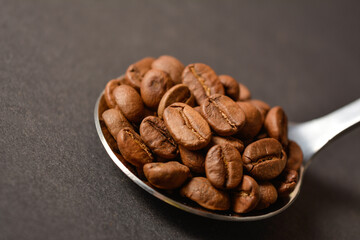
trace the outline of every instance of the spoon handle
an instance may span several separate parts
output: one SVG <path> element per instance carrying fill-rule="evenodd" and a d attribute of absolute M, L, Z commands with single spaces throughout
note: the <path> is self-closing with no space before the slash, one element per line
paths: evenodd
<path fill-rule="evenodd" d="M 289 138 L 294 140 L 298 142 L 302 149 L 304 154 L 304 158 L 305 168 L 309 165 L 312 156 L 325 146 L 328 142 L 344 132 L 346 130 L 360 122 L 360 98 L 353 102 L 337 110 L 322 117 L 306 122 L 296 125 L 290 126 L 289 133 Z"/>

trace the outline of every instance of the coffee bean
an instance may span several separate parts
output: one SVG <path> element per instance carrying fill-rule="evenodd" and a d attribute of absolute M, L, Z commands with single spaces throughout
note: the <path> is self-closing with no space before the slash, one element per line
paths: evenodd
<path fill-rule="evenodd" d="M 274 182 L 279 196 L 284 197 L 288 196 L 295 188 L 298 181 L 298 173 L 294 170 L 289 169 L 285 169 L 280 175 Z"/>
<path fill-rule="evenodd" d="M 276 140 L 272 138 L 265 138 L 252 143 L 247 146 L 244 151 L 242 159 L 245 167 L 250 174 L 250 175 L 259 180 L 269 180 L 274 178 L 278 176 L 282 172 L 285 167 L 287 159 L 286 158 L 286 153 L 282 149 L 282 145 Z"/>
<path fill-rule="evenodd" d="M 141 82 L 143 78 L 147 71 L 151 70 L 151 65 L 155 59 L 151 57 L 146 57 L 135 63 L 129 66 L 127 70 L 125 75 L 128 82 L 130 86 L 132 86 L 135 90 L 139 91 L 140 89 Z"/>
<path fill-rule="evenodd" d="M 266 103 L 260 100 L 256 99 L 253 99 L 248 101 L 253 104 L 259 111 L 261 113 L 262 119 L 262 123 L 264 123 L 265 118 L 267 114 L 270 109 L 270 106 Z"/>
<path fill-rule="evenodd" d="M 173 84 L 168 74 L 160 70 L 152 69 L 145 74 L 145 75 L 141 83 L 140 90 L 141 96 L 145 105 L 151 109 L 153 109 L 157 110 L 159 104 L 161 99 L 166 92 L 167 90 L 171 88 Z"/>
<path fill-rule="evenodd" d="M 223 137 L 215 136 L 213 135 L 210 142 L 209 146 L 211 146 L 211 147 L 215 145 L 222 145 L 229 144 L 236 148 L 239 152 L 240 153 L 242 153 L 244 149 L 244 143 L 240 140 L 233 137 Z"/>
<path fill-rule="evenodd" d="M 259 184 L 259 186 L 260 200 L 258 204 L 255 209 L 257 210 L 261 210 L 266 208 L 275 203 L 278 197 L 276 189 L 270 182 L 262 182 L 257 184 Z"/>
<path fill-rule="evenodd" d="M 152 63 L 152 68 L 154 69 L 158 69 L 169 74 L 174 84 L 178 84 L 181 83 L 182 79 L 181 80 L 181 75 L 184 69 L 184 65 L 177 59 L 171 56 L 164 55 L 162 56 L 161 56 Z"/>
<path fill-rule="evenodd" d="M 238 187 L 234 189 L 231 196 L 232 202 L 232 208 L 234 212 L 239 213 L 247 213 L 254 209 L 256 207 L 260 200 L 260 193 L 259 186 L 255 180 L 251 177 L 247 175 L 244 175 L 241 183 Z"/>
<path fill-rule="evenodd" d="M 177 143 L 191 150 L 198 150 L 205 147 L 210 141 L 211 137 L 211 131 L 209 126 L 205 119 L 195 110 L 189 106 L 183 103 L 174 103 L 165 109 L 164 114 L 164 120 L 167 128 L 170 133 Z"/>
<path fill-rule="evenodd" d="M 129 128 L 122 128 L 119 132 L 117 136 L 117 141 L 118 147 L 124 159 L 132 164 L 137 167 L 141 167 L 145 164 L 153 161 L 154 158 L 149 148 L 145 144 L 140 137 L 133 129 Z"/>
<path fill-rule="evenodd" d="M 100 121 L 100 124 L 103 135 L 106 141 L 113 152 L 119 152 L 119 151 L 116 140 L 114 138 L 109 131 L 104 121 Z"/>
<path fill-rule="evenodd" d="M 262 121 L 261 114 L 257 108 L 252 104 L 248 102 L 236 102 L 240 107 L 243 111 L 245 115 L 245 120 L 246 118 L 245 124 L 242 128 L 238 133 L 238 137 L 243 140 L 250 140 L 252 139 L 258 134 L 262 127 Z"/>
<path fill-rule="evenodd" d="M 120 85 L 114 89 L 113 94 L 117 105 L 120 109 L 121 111 L 128 120 L 135 123 L 140 123 L 143 117 L 145 109 L 143 104 L 142 99 L 136 90 L 130 86 L 126 85 Z"/>
<path fill-rule="evenodd" d="M 245 124 L 245 115 L 239 105 L 230 98 L 224 95 L 216 94 L 211 96 L 204 100 L 201 106 L 202 113 L 205 118 L 213 130 L 218 134 L 222 136 L 227 136 L 232 135 L 238 132 Z"/>
<path fill-rule="evenodd" d="M 190 90 L 193 94 L 198 104 L 201 105 L 204 100 L 208 97 L 214 94 L 225 94 L 224 88 L 213 69 L 206 65 L 201 63 L 194 63 L 196 64 L 191 64 L 186 67 L 183 72 L 182 77 L 183 78 L 182 82 L 189 87 Z"/>
<path fill-rule="evenodd" d="M 102 117 L 107 127 L 107 128 L 116 141 L 116 138 L 118 133 L 122 128 L 127 127 L 132 128 L 132 126 L 121 112 L 119 109 L 111 108 L 113 109 L 109 109 L 103 112 Z"/>
<path fill-rule="evenodd" d="M 175 158 L 178 154 L 178 148 L 176 143 L 166 128 L 165 124 L 160 118 L 152 116 L 144 118 L 140 126 L 140 133 L 141 137 L 147 146 L 157 155 L 163 158 L 167 159 L 171 159 Z"/>
<path fill-rule="evenodd" d="M 210 182 L 206 178 L 202 177 L 194 177 L 183 187 L 181 188 L 180 193 L 181 195 L 186 197 L 196 202 L 203 207 L 212 210 L 228 210 L 230 207 L 230 200 L 229 195 L 225 192 L 217 189 L 212 186 Z"/>
<path fill-rule="evenodd" d="M 205 158 L 206 152 L 204 152 L 204 150 L 193 151 L 189 150 L 184 147 L 180 145 L 179 144 L 179 149 L 182 163 L 188 167 L 189 167 L 190 170 L 195 173 L 201 174 L 205 173 Z"/>
<path fill-rule="evenodd" d="M 250 100 L 251 98 L 251 94 L 248 88 L 244 85 L 240 83 L 239 84 L 239 96 L 238 101 L 243 101 Z"/>
<path fill-rule="evenodd" d="M 169 161 L 171 162 L 163 163 L 158 162 L 156 163 L 149 163 L 145 164 L 143 168 L 145 176 L 151 184 L 158 188 L 163 189 L 174 189 L 178 188 L 191 176 L 189 168 L 175 161 Z"/>
<path fill-rule="evenodd" d="M 267 131 L 269 136 L 276 139 L 280 141 L 283 146 L 287 146 L 288 142 L 287 133 L 288 124 L 287 122 L 287 118 L 282 108 L 278 106 L 271 108 L 267 115 L 265 119 L 264 126 Z"/>
<path fill-rule="evenodd" d="M 113 95 L 113 91 L 116 87 L 121 85 L 123 84 L 127 84 L 126 78 L 125 77 L 121 77 L 119 78 L 113 79 L 109 81 L 106 85 L 104 92 L 105 102 L 106 100 L 107 105 L 109 108 L 113 108 L 116 106 L 116 102 Z"/>
<path fill-rule="evenodd" d="M 286 168 L 289 169 L 291 169 L 297 171 L 299 170 L 302 164 L 303 160 L 303 154 L 301 149 L 297 143 L 293 141 L 290 140 L 288 145 L 287 147 L 288 159 L 286 164 Z"/>
<path fill-rule="evenodd" d="M 205 163 L 205 167 L 206 175 L 211 184 L 217 188 L 224 189 L 232 189 L 238 186 L 241 181 L 243 174 L 243 166 L 240 153 L 236 148 L 229 144 L 223 145 L 216 145 L 211 148 L 208 152 L 206 156 Z"/>
<path fill-rule="evenodd" d="M 225 94 L 231 98 L 235 101 L 237 101 L 239 97 L 239 92 L 240 90 L 239 85 L 236 80 L 232 77 L 228 75 L 219 75 L 219 80 L 222 84 L 224 86 Z"/>
<path fill-rule="evenodd" d="M 195 98 L 194 97 L 186 85 L 183 84 L 179 84 L 174 86 L 165 93 L 161 99 L 161 100 L 158 107 L 158 115 L 161 119 L 163 117 L 163 113 L 166 107 L 176 102 L 181 102 L 186 104 L 190 106 L 193 106 L 195 102 Z"/>

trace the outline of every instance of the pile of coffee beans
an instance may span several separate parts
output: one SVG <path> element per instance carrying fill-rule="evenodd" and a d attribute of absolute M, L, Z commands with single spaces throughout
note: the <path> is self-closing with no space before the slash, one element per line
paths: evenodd
<path fill-rule="evenodd" d="M 267 208 L 280 198 L 287 197 L 295 188 L 303 158 L 301 148 L 293 141 L 287 139 L 287 116 L 280 106 L 271 107 L 261 100 L 251 99 L 251 94 L 247 87 L 228 75 L 217 75 L 211 67 L 202 63 L 196 63 L 185 66 L 177 59 L 171 56 L 161 56 L 156 59 L 147 57 L 129 66 L 124 76 L 109 81 L 105 88 L 104 97 L 106 104 L 101 111 L 100 119 L 105 138 L 116 155 L 130 170 L 151 187 L 190 199 L 206 209 L 221 211 L 231 211 L 242 214 Z"/>

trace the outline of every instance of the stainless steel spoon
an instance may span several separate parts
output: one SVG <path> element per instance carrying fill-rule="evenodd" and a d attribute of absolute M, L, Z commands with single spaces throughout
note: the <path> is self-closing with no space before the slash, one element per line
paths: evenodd
<path fill-rule="evenodd" d="M 100 116 L 104 110 L 105 101 L 102 92 L 96 102 L 94 113 L 96 129 L 102 143 L 108 154 L 117 166 L 134 182 L 150 194 L 162 200 L 167 203 L 185 211 L 205 217 L 219 220 L 234 221 L 252 221 L 264 219 L 277 215 L 289 207 L 294 201 L 299 194 L 302 183 L 304 173 L 311 161 L 314 155 L 330 141 L 351 127 L 354 126 L 360 122 L 360 99 L 353 102 L 329 114 L 317 119 L 302 123 L 289 123 L 289 139 L 295 140 L 299 144 L 303 151 L 304 157 L 303 164 L 300 170 L 299 181 L 296 187 L 287 199 L 280 200 L 273 206 L 264 211 L 256 212 L 244 215 L 235 214 L 230 212 L 215 212 L 209 211 L 175 198 L 148 186 L 127 168 L 117 157 L 113 152 L 107 142 L 101 129 L 100 120 Z"/>

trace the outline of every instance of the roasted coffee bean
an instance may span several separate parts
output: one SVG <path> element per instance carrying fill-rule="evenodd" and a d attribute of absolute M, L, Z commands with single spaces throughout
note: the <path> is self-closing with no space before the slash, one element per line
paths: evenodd
<path fill-rule="evenodd" d="M 205 119 L 195 110 L 189 106 L 183 103 L 174 103 L 165 109 L 164 114 L 164 120 L 167 128 L 170 133 L 177 143 L 191 150 L 198 150 L 205 147 L 210 141 L 211 137 L 211 131 L 209 126 Z"/>
<path fill-rule="evenodd" d="M 244 85 L 240 83 L 239 84 L 239 96 L 238 100 L 240 101 L 244 101 L 252 99 L 251 98 L 251 94 L 248 88 Z"/>
<path fill-rule="evenodd" d="M 210 182 L 206 178 L 202 177 L 194 177 L 183 187 L 181 188 L 180 193 L 181 195 L 186 197 L 196 202 L 203 207 L 212 210 L 228 210 L 230 207 L 230 200 L 229 195 L 225 192 L 217 189 L 212 186 Z"/>
<path fill-rule="evenodd" d="M 106 100 L 107 105 L 109 108 L 113 108 L 116 106 L 116 102 L 113 95 L 113 91 L 116 87 L 121 85 L 123 84 L 127 84 L 126 78 L 125 77 L 121 77 L 119 78 L 113 79 L 109 81 L 106 85 L 104 92 L 105 102 Z"/>
<path fill-rule="evenodd" d="M 151 116 L 144 118 L 140 126 L 140 133 L 141 137 L 147 146 L 157 155 L 163 158 L 167 159 L 171 159 L 175 158 L 178 154 L 178 148 L 176 143 L 166 128 L 165 123 L 159 118 L 154 116 Z"/>
<path fill-rule="evenodd" d="M 276 189 L 270 182 L 260 182 L 259 185 L 260 200 L 258 204 L 255 209 L 257 210 L 261 210 L 266 208 L 275 203 L 278 197 Z"/>
<path fill-rule="evenodd" d="M 211 139 L 210 144 L 209 144 L 211 147 L 215 145 L 222 145 L 229 144 L 236 148 L 240 153 L 242 153 L 244 149 L 244 143 L 240 140 L 233 137 L 223 137 L 215 136 L 213 135 Z"/>
<path fill-rule="evenodd" d="M 161 119 L 163 117 L 163 113 L 166 107 L 176 102 L 181 102 L 186 104 L 190 106 L 193 106 L 195 102 L 195 98 L 194 97 L 187 86 L 183 84 L 179 84 L 174 86 L 165 93 L 161 99 L 161 100 L 158 107 L 158 115 Z"/>
<path fill-rule="evenodd" d="M 205 173 L 205 158 L 206 152 L 204 152 L 204 150 L 193 151 L 189 150 L 184 147 L 180 145 L 179 144 L 179 149 L 182 163 L 188 167 L 189 167 L 190 170 L 195 173 L 201 174 Z"/>
<path fill-rule="evenodd" d="M 128 82 L 130 86 L 132 86 L 135 90 L 139 91 L 140 89 L 141 82 L 146 72 L 150 70 L 152 64 L 155 59 L 151 57 L 146 57 L 135 63 L 129 66 L 127 70 L 125 75 Z"/>
<path fill-rule="evenodd" d="M 102 117 L 108 129 L 112 136 L 116 139 L 118 133 L 122 128 L 127 127 L 132 128 L 132 126 L 121 112 L 119 109 L 111 108 L 113 109 L 109 109 L 103 112 Z"/>
<path fill-rule="evenodd" d="M 254 209 L 256 207 L 260 200 L 260 195 L 259 186 L 255 180 L 251 177 L 247 175 L 244 175 L 241 184 L 236 188 L 234 190 L 231 195 L 232 199 L 232 208 L 234 212 L 239 213 L 247 213 Z"/>
<path fill-rule="evenodd" d="M 141 167 L 145 164 L 153 161 L 154 157 L 149 148 L 145 144 L 140 137 L 133 129 L 129 128 L 122 128 L 119 132 L 117 136 L 117 141 L 118 147 L 121 153 L 125 160 L 137 167 Z"/>
<path fill-rule="evenodd" d="M 224 86 L 225 94 L 231 98 L 235 101 L 237 101 L 239 97 L 239 85 L 236 80 L 232 77 L 228 75 L 219 75 L 219 80 L 222 84 Z"/>
<path fill-rule="evenodd" d="M 256 108 L 257 106 L 257 108 L 261 114 L 262 118 L 262 123 L 264 123 L 265 119 L 265 118 L 267 114 L 270 109 L 270 106 L 266 103 L 260 100 L 257 99 L 253 99 L 248 102 L 252 103 Z"/>
<path fill-rule="evenodd" d="M 275 181 L 274 180 L 275 184 L 279 196 L 284 197 L 288 196 L 295 188 L 298 181 L 298 173 L 294 170 L 289 169 L 285 169 Z"/>
<path fill-rule="evenodd" d="M 184 69 L 184 65 L 177 59 L 171 56 L 170 56 L 165 55 L 161 56 L 152 63 L 152 68 L 161 70 L 169 74 L 174 84 L 178 84 L 181 83 L 182 79 L 181 80 L 181 75 Z"/>
<path fill-rule="evenodd" d="M 217 188 L 224 189 L 232 189 L 238 186 L 241 181 L 243 174 L 243 166 L 240 153 L 236 148 L 229 144 L 223 145 L 216 145 L 211 148 L 208 152 L 206 156 L 205 163 L 205 167 L 206 175 L 211 184 Z"/>
<path fill-rule="evenodd" d="M 119 151 L 116 140 L 114 138 L 109 131 L 104 121 L 100 121 L 101 129 L 104 137 L 109 146 L 113 152 L 117 152 Z"/>
<path fill-rule="evenodd" d="M 224 88 L 213 69 L 206 65 L 201 63 L 194 63 L 196 64 L 191 64 L 186 67 L 183 72 L 182 77 L 183 78 L 182 82 L 189 87 L 190 90 L 193 94 L 198 104 L 201 105 L 204 100 L 208 97 L 214 94 L 225 94 Z"/>
<path fill-rule="evenodd" d="M 247 146 L 244 151 L 242 159 L 245 167 L 250 174 L 250 175 L 259 180 L 269 180 L 274 178 L 278 176 L 282 172 L 285 167 L 287 159 L 286 158 L 286 153 L 282 149 L 282 145 L 276 139 L 270 138 L 265 138 L 252 143 Z"/>
<path fill-rule="evenodd" d="M 144 103 L 148 108 L 157 110 L 159 104 L 161 99 L 168 89 L 170 89 L 173 85 L 169 75 L 161 70 L 151 69 L 145 75 L 141 83 L 140 90 L 141 96 L 143 100 Z"/>
<path fill-rule="evenodd" d="M 245 124 L 242 128 L 238 133 L 239 138 L 242 140 L 250 140 L 254 138 L 260 131 L 262 127 L 262 120 L 260 111 L 252 104 L 248 102 L 235 102 L 238 104 L 245 114 L 245 118 L 246 118 Z"/>
<path fill-rule="evenodd" d="M 114 89 L 113 94 L 117 105 L 120 109 L 124 116 L 130 121 L 134 123 L 140 123 L 143 117 L 145 109 L 143 103 L 142 99 L 136 90 L 130 86 L 126 85 L 120 85 Z"/>
<path fill-rule="evenodd" d="M 288 156 L 287 154 L 288 158 L 286 165 L 286 169 L 291 169 L 297 171 L 299 170 L 302 164 L 303 160 L 303 153 L 301 149 L 297 143 L 293 141 L 290 140 L 288 146 L 287 145 L 288 151 L 287 150 Z"/>
<path fill-rule="evenodd" d="M 288 144 L 288 140 L 287 136 L 288 126 L 287 118 L 282 108 L 278 106 L 271 108 L 267 115 L 265 119 L 264 126 L 267 131 L 269 136 L 276 139 L 281 142 L 282 146 L 287 146 Z"/>
<path fill-rule="evenodd" d="M 171 162 L 163 163 L 158 162 L 156 163 L 149 163 L 145 164 L 143 168 L 145 176 L 151 184 L 158 188 L 163 189 L 173 189 L 178 188 L 191 176 L 189 168 L 175 161 L 169 161 Z"/>
<path fill-rule="evenodd" d="M 239 105 L 230 98 L 224 95 L 216 94 L 211 96 L 204 100 L 201 106 L 202 114 L 205 118 L 213 130 L 218 134 L 222 136 L 227 136 L 232 135 L 238 132 L 245 124 L 245 115 Z"/>

